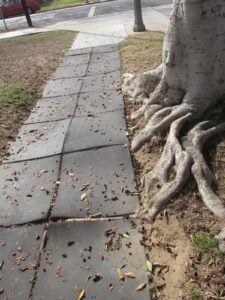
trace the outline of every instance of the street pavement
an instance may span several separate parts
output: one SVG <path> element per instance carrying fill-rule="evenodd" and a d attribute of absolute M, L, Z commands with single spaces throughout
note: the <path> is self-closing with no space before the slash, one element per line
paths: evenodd
<path fill-rule="evenodd" d="M 0 39 L 32 34 L 54 30 L 68 30 L 79 31 L 80 33 L 76 39 L 80 42 L 76 42 L 76 48 L 83 48 L 91 46 L 104 45 L 116 43 L 127 37 L 127 35 L 133 33 L 134 17 L 133 10 L 120 12 L 106 15 L 93 16 L 95 17 L 76 20 L 69 20 L 55 23 L 55 24 L 39 28 L 29 28 L 0 33 Z M 157 31 L 165 31 L 169 21 L 169 16 L 172 8 L 170 4 L 168 5 L 163 5 L 143 9 L 143 17 L 146 29 Z M 74 70 L 70 72 L 75 72 Z"/>
<path fill-rule="evenodd" d="M 38 13 L 31 15 L 32 20 L 35 27 L 41 27 L 55 24 L 60 22 L 67 21 L 72 21 L 79 20 L 87 18 L 92 18 L 96 16 L 109 15 L 115 13 L 119 13 L 131 10 L 133 10 L 133 1 L 129 0 L 117 0 L 111 1 L 90 5 L 84 5 L 79 7 L 75 7 L 45 12 Z M 17 29 L 26 28 L 27 24 L 24 16 L 15 17 L 6 19 L 6 23 L 10 30 Z M 173 0 L 142 0 L 142 4 L 143 8 L 155 7 L 163 5 L 171 5 Z M 0 29 L 4 29 L 4 24 L 0 19 Z"/>
<path fill-rule="evenodd" d="M 145 252 L 140 242 L 142 238 L 135 213 L 138 208 L 138 197 L 127 135 L 123 98 L 117 89 L 121 76 L 118 42 L 124 39 L 132 29 L 131 12 L 114 13 L 107 19 L 103 16 L 96 17 L 94 23 L 92 18 L 84 22 L 64 21 L 48 27 L 44 30 L 55 30 L 61 28 L 75 28 L 80 30 L 79 34 L 52 77 L 46 84 L 41 98 L 20 130 L 17 139 L 12 143 L 0 169 L 0 298 L 14 300 L 58 300 L 91 299 L 146 300 L 150 299 L 146 266 Z M 146 23 L 148 28 L 165 30 L 169 18 L 155 9 L 146 8 L 144 14 L 151 22 Z"/>

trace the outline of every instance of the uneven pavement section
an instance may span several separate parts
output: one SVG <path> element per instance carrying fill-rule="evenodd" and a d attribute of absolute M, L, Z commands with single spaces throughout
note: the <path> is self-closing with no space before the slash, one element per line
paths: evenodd
<path fill-rule="evenodd" d="M 114 90 L 105 90 L 100 93 L 99 92 L 94 92 L 84 93 L 80 94 L 79 99 L 79 101 L 76 112 L 76 117 L 85 116 L 91 116 L 95 115 L 99 113 L 107 112 L 121 109 L 123 111 L 124 107 L 123 97 L 120 95 Z"/>
<path fill-rule="evenodd" d="M 134 176 L 129 151 L 122 146 L 115 146 L 113 147 L 106 147 L 93 150 L 72 153 L 64 155 L 62 161 L 62 171 L 60 175 L 60 184 L 54 208 L 53 207 L 52 217 L 86 217 L 89 215 L 103 215 L 101 216 L 127 215 L 134 212 L 138 207 L 138 199 L 135 193 L 135 189 Z M 85 199 L 82 199 L 82 195 L 85 195 Z"/>
<path fill-rule="evenodd" d="M 107 299 L 122 299 L 126 300 L 143 299 L 149 299 L 148 291 L 147 287 L 140 291 L 135 290 L 140 284 L 147 283 L 147 278 L 145 274 L 144 256 L 144 252 L 139 243 L 141 237 L 137 230 L 135 222 L 131 221 L 118 220 L 109 222 L 105 221 L 99 222 L 82 222 L 50 224 L 48 231 L 48 240 L 45 252 L 42 258 L 36 284 L 33 291 L 33 300 L 59 299 L 70 300 L 79 299 L 79 292 L 84 289 L 85 295 L 84 299 L 96 299 L 100 300 Z M 133 272 L 134 278 L 130 278 L 126 273 Z"/>
<path fill-rule="evenodd" d="M 22 127 L 16 140 L 12 143 L 8 154 L 0 168 L 0 187 L 2 192 L 0 196 L 0 225 L 10 228 L 1 228 L 3 244 L 6 236 L 11 240 L 11 244 L 7 240 L 3 260 L 16 257 L 16 265 L 20 266 L 20 258 L 23 263 L 32 255 L 32 268 L 22 265 L 22 269 L 11 274 L 14 269 L 0 262 L 0 275 L 3 279 L 0 283 L 0 292 L 10 289 L 11 299 L 61 300 L 88 299 L 149 299 L 144 251 L 139 242 L 141 238 L 134 219 L 130 221 L 138 207 L 138 199 L 135 187 L 133 168 L 129 151 L 123 99 L 116 89 L 120 78 L 120 64 L 117 45 L 106 45 L 108 46 L 69 51 L 44 89 L 43 96 L 37 103 L 30 116 Z M 14 254 L 14 244 L 18 241 L 16 248 L 21 255 Z M 141 285 L 140 292 L 136 289 Z M 27 248 L 30 252 L 26 256 Z M 18 225 L 17 229 L 12 227 Z"/>
<path fill-rule="evenodd" d="M 126 123 L 123 111 L 119 110 L 120 111 L 107 112 L 105 113 L 82 117 L 73 119 L 70 127 L 68 130 L 65 142 L 64 153 L 69 152 L 91 148 L 101 147 L 104 146 L 121 144 L 124 145 L 128 143 L 126 135 Z"/>

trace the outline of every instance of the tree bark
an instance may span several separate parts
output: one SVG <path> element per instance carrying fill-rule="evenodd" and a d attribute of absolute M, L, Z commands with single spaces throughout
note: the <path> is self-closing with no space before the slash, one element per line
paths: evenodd
<path fill-rule="evenodd" d="M 225 129 L 224 111 L 225 79 L 225 0 L 175 0 L 168 30 L 165 36 L 163 50 L 163 61 L 161 66 L 154 70 L 146 72 L 138 76 L 124 74 L 123 92 L 127 94 L 135 101 L 142 102 L 141 108 L 133 114 L 131 118 L 145 117 L 147 122 L 145 127 L 134 138 L 131 145 L 133 151 L 137 151 L 146 143 L 151 141 L 154 136 L 168 132 L 167 141 L 160 159 L 155 169 L 143 179 L 147 190 L 152 189 L 153 183 L 157 181 L 161 188 L 145 205 L 145 210 L 140 215 L 149 220 L 153 220 L 157 213 L 183 188 L 192 174 L 195 179 L 200 193 L 204 202 L 213 213 L 220 218 L 225 219 L 225 210 L 222 203 L 213 190 L 214 177 L 202 154 L 203 145 L 209 138 Z M 175 174 L 173 181 L 169 180 L 169 175 L 172 170 Z"/>

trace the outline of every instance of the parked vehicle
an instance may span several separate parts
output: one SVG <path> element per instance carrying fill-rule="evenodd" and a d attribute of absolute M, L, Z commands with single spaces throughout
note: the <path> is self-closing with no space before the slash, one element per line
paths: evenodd
<path fill-rule="evenodd" d="M 23 9 L 22 5 L 21 0 L 5 0 L 1 5 L 2 12 L 4 17 L 6 17 L 23 14 Z M 35 11 L 40 10 L 41 7 L 40 6 L 39 2 L 36 0 L 26 0 L 27 7 L 30 14 L 35 13 Z"/>

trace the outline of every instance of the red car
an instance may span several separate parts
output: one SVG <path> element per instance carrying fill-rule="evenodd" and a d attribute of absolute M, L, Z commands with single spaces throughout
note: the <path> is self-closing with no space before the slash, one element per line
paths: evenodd
<path fill-rule="evenodd" d="M 8 1 L 3 1 L 3 5 L 1 6 L 2 12 L 4 16 L 5 17 L 17 15 L 23 14 L 23 8 L 20 0 L 6 0 Z M 36 0 L 26 0 L 26 2 L 28 9 L 29 13 L 31 14 L 40 9 L 41 8 L 39 2 Z"/>

